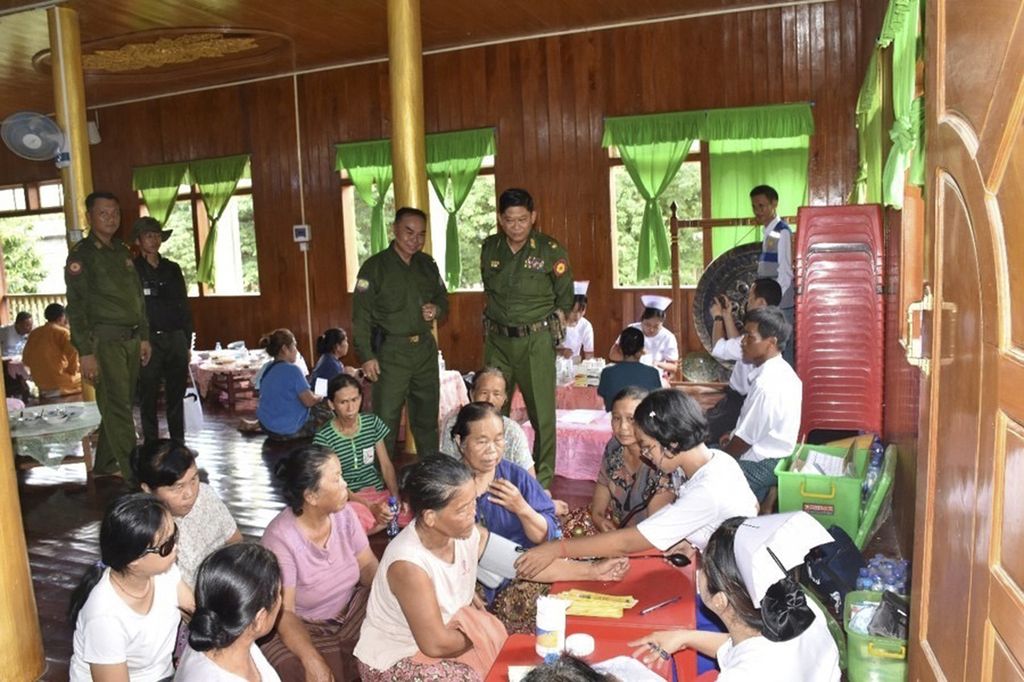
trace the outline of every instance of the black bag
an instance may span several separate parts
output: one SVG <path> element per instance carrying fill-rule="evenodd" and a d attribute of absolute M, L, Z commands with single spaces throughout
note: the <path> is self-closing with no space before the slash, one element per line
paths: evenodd
<path fill-rule="evenodd" d="M 865 568 L 866 563 L 860 551 L 848 535 L 840 526 L 836 525 L 829 529 L 830 535 L 834 538 L 833 542 L 815 548 L 807 555 L 806 566 L 807 583 L 834 614 L 842 614 L 845 594 L 856 589 L 856 583 L 860 569 Z"/>

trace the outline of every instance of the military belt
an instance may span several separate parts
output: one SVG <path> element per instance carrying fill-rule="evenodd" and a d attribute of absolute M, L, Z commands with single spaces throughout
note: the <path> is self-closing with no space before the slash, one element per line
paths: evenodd
<path fill-rule="evenodd" d="M 387 342 L 392 340 L 405 342 L 409 344 L 419 344 L 426 336 L 421 334 L 415 335 L 393 335 L 389 333 L 386 338 Z"/>
<path fill-rule="evenodd" d="M 499 324 L 485 317 L 485 325 L 487 333 L 493 333 L 502 336 L 513 338 L 525 337 L 544 330 L 548 330 L 550 326 L 548 320 L 543 320 L 529 324 L 508 326 Z"/>
<path fill-rule="evenodd" d="M 139 326 L 118 325 L 98 323 L 93 326 L 93 334 L 96 339 L 103 341 L 124 341 L 139 337 Z"/>

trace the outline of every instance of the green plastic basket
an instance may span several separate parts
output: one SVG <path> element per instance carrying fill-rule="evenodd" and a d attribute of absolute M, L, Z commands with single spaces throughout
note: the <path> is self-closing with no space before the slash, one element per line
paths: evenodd
<path fill-rule="evenodd" d="M 904 682 L 907 678 L 907 640 L 873 636 L 852 631 L 849 626 L 851 607 L 856 602 L 880 602 L 882 592 L 866 591 L 853 591 L 846 594 L 843 619 L 847 645 L 847 667 L 846 674 L 849 682 Z"/>
<path fill-rule="evenodd" d="M 891 446 L 885 451 L 882 472 L 866 504 L 862 505 L 861 493 L 869 456 L 868 449 L 821 446 L 800 444 L 791 456 L 781 460 L 775 470 L 778 481 L 779 512 L 806 511 L 827 528 L 838 525 L 852 538 L 857 546 L 862 549 L 870 537 L 872 527 L 892 482 L 895 468 L 896 450 Z M 805 458 L 809 450 L 840 458 L 845 457 L 851 449 L 856 476 L 829 476 L 790 471 L 793 461 Z"/>

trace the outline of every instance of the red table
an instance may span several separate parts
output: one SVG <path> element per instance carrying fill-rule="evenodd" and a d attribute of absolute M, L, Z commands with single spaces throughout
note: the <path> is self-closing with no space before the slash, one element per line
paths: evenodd
<path fill-rule="evenodd" d="M 593 664 L 619 655 L 630 654 L 633 649 L 625 644 L 653 631 L 680 628 L 696 629 L 694 567 L 677 568 L 667 563 L 656 553 L 647 553 L 654 558 L 632 558 L 629 572 L 620 582 L 557 582 L 552 585 L 549 595 L 554 596 L 567 590 L 578 589 L 614 595 L 630 595 L 638 600 L 637 605 L 626 611 L 621 619 L 613 619 L 584 616 L 567 616 L 567 635 L 582 632 L 594 636 L 596 645 L 595 653 L 585 659 Z M 513 635 L 506 643 L 486 680 L 506 681 L 508 665 L 535 665 L 541 661 L 534 651 L 535 641 L 533 635 Z M 674 656 L 681 680 L 690 682 L 696 679 L 696 651 L 684 650 Z M 679 601 L 656 610 L 645 616 L 640 614 L 640 610 L 674 597 L 680 597 Z"/>
<path fill-rule="evenodd" d="M 555 475 L 572 479 L 596 481 L 599 473 L 605 446 L 612 435 L 610 415 L 602 410 L 560 410 L 556 411 L 556 452 Z M 528 443 L 533 443 L 534 433 L 532 426 L 528 421 L 522 424 Z M 586 416 L 590 420 L 587 424 L 571 420 L 578 415 Z"/>
<path fill-rule="evenodd" d="M 602 619 L 607 623 L 584 628 L 567 625 L 567 636 L 582 631 L 595 637 L 595 652 L 584 658 L 588 663 L 595 664 L 620 655 L 630 655 L 634 649 L 626 644 L 646 634 L 638 630 L 616 626 L 609 619 Z M 535 636 L 528 634 L 514 634 L 509 637 L 488 674 L 485 678 L 486 682 L 508 682 L 508 666 L 531 666 L 541 664 L 542 660 L 535 652 Z M 678 652 L 674 657 L 680 677 L 680 682 L 693 682 L 696 676 L 683 670 L 695 671 L 695 662 L 687 662 L 695 657 L 691 650 Z M 670 674 L 666 667 L 664 675 L 668 680 Z"/>

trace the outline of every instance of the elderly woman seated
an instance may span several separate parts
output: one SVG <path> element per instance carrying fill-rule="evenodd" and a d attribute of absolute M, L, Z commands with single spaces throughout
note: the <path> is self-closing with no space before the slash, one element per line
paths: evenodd
<path fill-rule="evenodd" d="M 275 553 L 281 568 L 283 593 L 282 611 L 274 637 L 261 648 L 282 679 L 333 679 L 337 682 L 353 681 L 358 677 L 352 653 L 366 609 L 367 590 L 377 569 L 378 563 L 356 514 L 347 503 L 348 491 L 337 456 L 329 450 L 316 446 L 305 446 L 295 450 L 277 465 L 275 473 L 282 482 L 287 506 L 269 523 L 261 542 Z"/>
<path fill-rule="evenodd" d="M 486 402 L 492 404 L 498 411 L 503 408 L 508 398 L 506 379 L 501 370 L 489 366 L 474 375 L 469 398 L 474 402 Z M 503 457 L 527 470 L 531 476 L 536 477 L 533 459 L 525 433 L 520 425 L 511 419 L 503 416 L 504 438 Z M 455 457 L 459 457 L 459 452 L 452 435 L 452 429 L 458 416 L 457 409 L 447 417 L 440 430 L 440 452 Z"/>
<path fill-rule="evenodd" d="M 143 491 L 152 494 L 164 503 L 174 518 L 179 532 L 177 562 L 183 580 L 190 585 L 194 584 L 196 571 L 205 557 L 225 545 L 240 542 L 242 537 L 234 520 L 224 503 L 209 485 L 200 481 L 195 452 L 187 447 L 168 439 L 160 439 L 138 446 L 132 454 L 131 463 L 134 476 Z"/>
<path fill-rule="evenodd" d="M 598 531 L 604 532 L 635 525 L 674 500 L 675 494 L 670 476 L 645 464 L 641 459 L 641 447 L 634 429 L 634 412 L 639 404 L 648 394 L 647 390 L 637 387 L 626 387 L 615 396 L 611 405 L 611 420 L 613 435 L 606 446 L 590 509 L 593 522 Z"/>
<path fill-rule="evenodd" d="M 415 518 L 386 548 L 371 590 L 370 599 L 355 654 L 363 682 L 432 679 L 457 680 L 480 680 L 487 674 L 507 637 L 505 628 L 495 617 L 476 607 L 475 588 L 478 575 L 477 562 L 493 546 L 515 546 L 477 523 L 477 483 L 473 472 L 464 464 L 447 456 L 425 458 L 403 470 L 401 488 L 404 501 L 410 506 Z M 619 579 L 629 565 L 624 561 L 591 563 L 558 561 L 537 576 L 537 580 Z"/>

